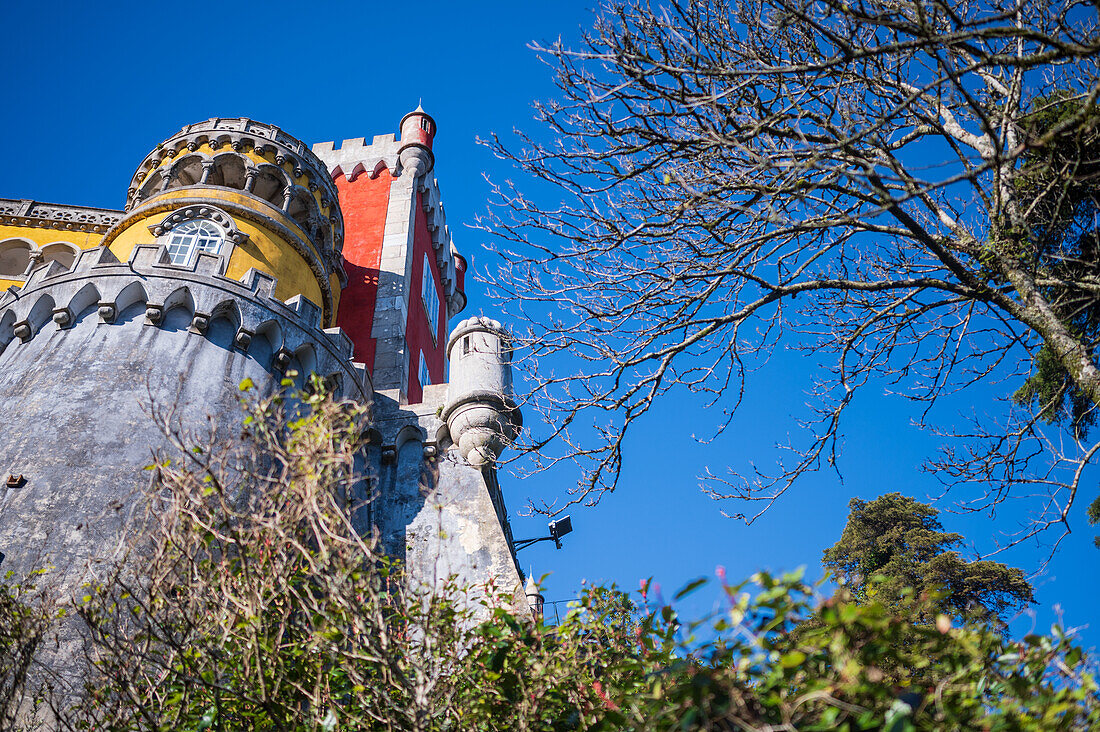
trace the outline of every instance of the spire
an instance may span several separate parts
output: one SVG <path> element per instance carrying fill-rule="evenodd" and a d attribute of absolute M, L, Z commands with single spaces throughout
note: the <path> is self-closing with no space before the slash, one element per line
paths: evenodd
<path fill-rule="evenodd" d="M 544 597 L 541 593 L 537 583 L 533 580 L 533 572 L 528 574 L 524 591 L 534 619 L 538 622 L 543 619 L 544 605 Z"/>

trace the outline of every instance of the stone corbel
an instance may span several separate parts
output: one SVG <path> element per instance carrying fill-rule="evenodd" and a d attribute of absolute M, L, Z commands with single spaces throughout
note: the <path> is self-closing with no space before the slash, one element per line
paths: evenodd
<path fill-rule="evenodd" d="M 28 320 L 23 320 L 13 325 L 13 333 L 21 342 L 25 343 L 29 341 L 33 335 L 31 326 Z"/>
<path fill-rule="evenodd" d="M 253 332 L 242 327 L 237 330 L 233 340 L 234 346 L 243 351 L 247 351 L 254 336 Z"/>
<path fill-rule="evenodd" d="M 205 334 L 209 328 L 210 316 L 209 314 L 196 312 L 193 317 L 189 330 L 194 333 L 201 335 Z"/>
<path fill-rule="evenodd" d="M 284 373 L 289 366 L 293 355 L 290 351 L 284 348 L 280 348 L 273 356 L 273 364 L 276 370 Z"/>
<path fill-rule="evenodd" d="M 73 312 L 67 307 L 54 308 L 52 316 L 53 320 L 60 328 L 66 328 L 72 324 L 73 320 Z"/>
<path fill-rule="evenodd" d="M 162 322 L 164 313 L 161 305 L 151 303 L 147 303 L 145 314 L 145 325 L 157 326 Z"/>

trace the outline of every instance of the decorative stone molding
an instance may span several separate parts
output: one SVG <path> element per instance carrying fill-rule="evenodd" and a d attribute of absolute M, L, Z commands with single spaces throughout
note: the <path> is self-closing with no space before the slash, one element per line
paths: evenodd
<path fill-rule="evenodd" d="M 192 337 L 206 338 L 215 317 L 227 317 L 237 325 L 232 347 L 245 351 L 255 347 L 255 341 L 262 338 L 269 344 L 261 352 L 273 354 L 284 372 L 301 353 L 312 352 L 311 363 L 316 372 L 340 385 L 344 395 L 369 404 L 373 391 L 365 365 L 352 363 L 353 344 L 340 328 L 321 329 L 321 308 L 301 296 L 284 302 L 275 298 L 275 278 L 256 270 L 249 270 L 239 282 L 201 266 L 191 270 L 163 262 L 163 248 L 155 245 L 138 245 L 128 262 L 120 262 L 105 246 L 81 251 L 71 270 L 44 266 L 32 271 L 22 289 L 0 292 L 0 324 L 10 323 L 9 329 L 0 326 L 0 352 L 17 340 L 26 344 L 55 313 L 66 311 L 71 324 L 90 303 L 104 327 L 117 327 L 119 313 L 138 303 L 142 306 L 145 323 L 151 327 L 162 326 L 166 310 L 184 306 L 189 313 Z"/>
<path fill-rule="evenodd" d="M 29 200 L 0 199 L 0 224 L 5 224 L 91 233 L 104 233 L 122 218 L 123 213 L 115 210 L 76 206 L 45 204 Z"/>
<path fill-rule="evenodd" d="M 148 226 L 149 231 L 158 238 L 170 232 L 183 223 L 197 219 L 208 220 L 220 227 L 224 234 L 227 241 L 234 245 L 241 244 L 249 238 L 247 233 L 241 232 L 237 226 L 235 221 L 229 214 L 217 207 L 210 205 L 195 205 L 182 208 L 170 214 L 157 224 Z"/>
<path fill-rule="evenodd" d="M 186 126 L 159 146 L 158 150 L 151 153 L 139 167 L 134 180 L 138 181 L 161 165 L 166 150 L 176 153 L 184 149 L 195 151 L 205 143 L 215 150 L 227 145 L 238 152 L 252 149 L 261 155 L 274 153 L 276 162 L 280 167 L 289 160 L 296 177 L 305 176 L 311 182 L 325 189 L 332 200 L 337 200 L 337 193 L 326 166 L 309 148 L 305 143 L 290 135 L 278 127 L 246 118 L 213 118 Z"/>
<path fill-rule="evenodd" d="M 106 234 L 101 242 L 102 246 L 109 246 L 116 236 L 126 229 L 132 220 L 149 218 L 153 214 L 164 211 L 172 212 L 187 207 L 205 207 L 231 211 L 235 217 L 256 222 L 273 231 L 293 247 L 309 265 L 321 290 L 325 322 L 332 322 L 335 317 L 335 298 L 330 282 L 330 275 L 335 273 L 342 284 L 348 280 L 341 261 L 335 262 L 322 258 L 313 245 L 285 223 L 285 214 L 273 212 L 272 216 L 266 216 L 249 207 L 232 202 L 219 200 L 217 206 L 200 197 L 183 198 L 154 199 L 130 211 Z M 201 254 L 196 263 L 202 260 Z"/>

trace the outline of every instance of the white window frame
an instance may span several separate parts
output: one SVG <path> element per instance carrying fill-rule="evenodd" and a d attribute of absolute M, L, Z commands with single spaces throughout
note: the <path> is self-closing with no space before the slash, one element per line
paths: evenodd
<path fill-rule="evenodd" d="M 165 249 L 172 264 L 179 266 L 191 266 L 201 251 L 216 254 L 220 251 L 226 240 L 224 229 L 208 219 L 194 218 L 179 224 L 166 234 L 164 243 Z"/>
<path fill-rule="evenodd" d="M 161 246 L 166 257 L 171 259 L 171 266 L 194 268 L 197 264 L 200 251 L 212 252 L 217 255 L 217 274 L 224 274 L 236 246 L 248 240 L 249 236 L 238 228 L 233 218 L 226 212 L 214 206 L 203 204 L 188 206 L 175 210 L 159 222 L 148 227 L 150 232 Z M 169 248 L 174 232 L 192 221 L 206 222 L 221 234 L 216 249 L 211 241 L 212 237 L 207 237 L 207 242 L 200 244 L 198 238 L 188 243 L 181 253 L 174 257 L 170 257 Z M 189 235 L 185 228 L 184 236 Z M 186 254 L 186 262 L 182 254 Z"/>
<path fill-rule="evenodd" d="M 422 285 L 422 301 L 430 328 L 433 343 L 438 341 L 439 321 L 441 306 L 436 285 L 436 281 L 429 257 L 425 253 L 423 262 Z"/>

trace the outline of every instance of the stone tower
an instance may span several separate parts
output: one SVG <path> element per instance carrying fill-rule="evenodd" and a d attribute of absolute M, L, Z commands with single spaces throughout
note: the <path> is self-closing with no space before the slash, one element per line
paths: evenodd
<path fill-rule="evenodd" d="M 402 119 L 401 134 L 346 141 L 338 151 L 331 142 L 310 148 L 278 127 L 246 119 L 213 119 L 185 127 L 146 156 L 131 181 L 122 212 L 0 199 L 0 401 L 7 419 L 0 429 L 0 480 L 0 527 L 1 568 L 19 574 L 48 565 L 52 582 L 73 589 L 114 555 L 127 521 L 129 498 L 160 439 L 146 411 L 149 402 L 174 406 L 184 421 L 233 431 L 239 417 L 237 385 L 247 377 L 262 388 L 274 386 L 287 370 L 323 375 L 343 396 L 371 404 L 374 424 L 366 454 L 376 486 L 361 529 L 380 533 L 388 552 L 405 560 L 415 580 L 428 584 L 453 575 L 473 584 L 492 580 L 523 604 L 523 591 L 494 462 L 521 425 L 512 397 L 508 337 L 498 323 L 483 317 L 463 321 L 447 339 L 447 322 L 464 308 L 464 261 L 452 245 L 433 172 L 435 121 L 419 108 Z M 445 382 L 449 360 L 454 383 Z"/>

